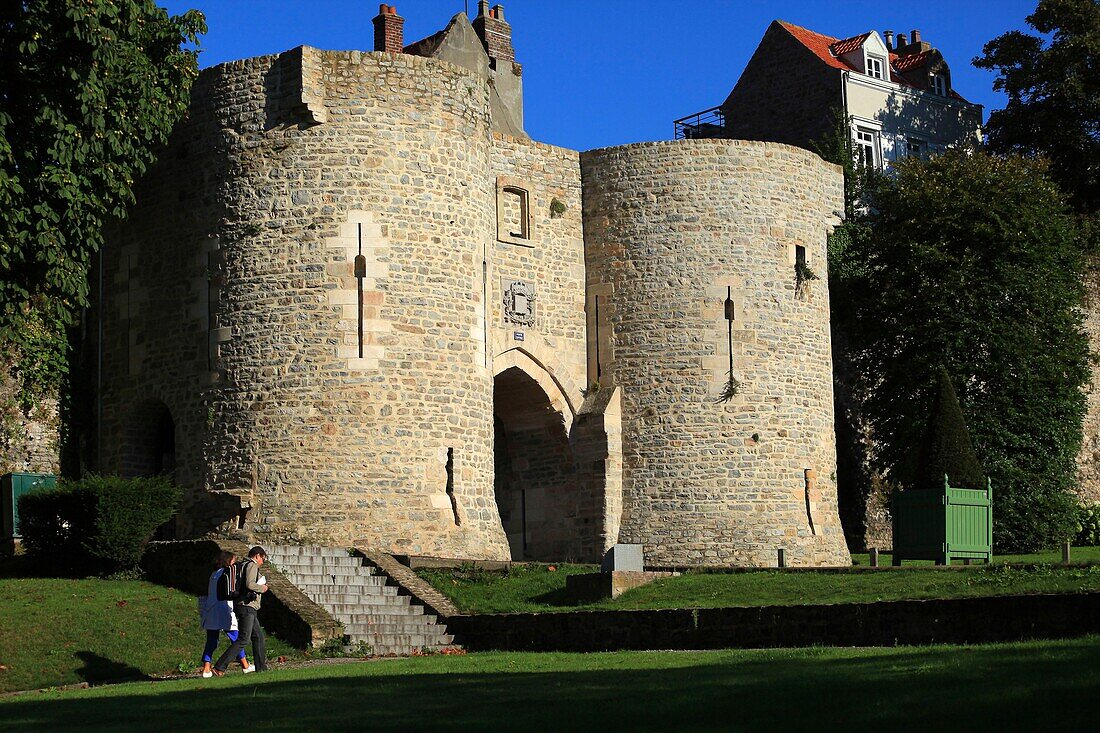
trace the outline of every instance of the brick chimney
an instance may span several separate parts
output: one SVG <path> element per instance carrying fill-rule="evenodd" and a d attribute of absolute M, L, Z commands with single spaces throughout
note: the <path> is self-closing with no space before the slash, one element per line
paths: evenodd
<path fill-rule="evenodd" d="M 901 49 L 908 44 L 906 35 L 903 33 L 899 33 L 897 36 L 897 43 L 895 49 L 900 55 Z"/>
<path fill-rule="evenodd" d="M 496 5 L 490 8 L 488 0 L 478 0 L 478 14 L 472 23 L 474 29 L 482 43 L 490 60 L 491 67 L 496 70 L 498 61 L 514 62 L 515 56 L 511 38 L 511 26 L 504 20 L 504 9 L 502 5 Z"/>
<path fill-rule="evenodd" d="M 381 4 L 379 8 L 379 15 L 373 19 L 374 29 L 374 51 L 383 51 L 391 53 L 403 53 L 403 30 L 404 18 L 398 16 L 394 7 L 386 4 Z"/>

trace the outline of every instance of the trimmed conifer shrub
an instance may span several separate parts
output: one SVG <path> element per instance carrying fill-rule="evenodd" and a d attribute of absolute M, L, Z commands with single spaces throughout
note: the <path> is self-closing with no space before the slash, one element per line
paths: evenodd
<path fill-rule="evenodd" d="M 166 477 L 123 478 L 90 475 L 78 481 L 62 480 L 55 489 L 26 494 L 19 499 L 20 529 L 25 549 L 44 566 L 72 571 L 113 572 L 137 568 L 144 548 L 156 529 L 170 519 L 177 510 L 183 492 Z"/>
<path fill-rule="evenodd" d="M 919 452 L 918 464 L 916 468 L 916 488 L 927 489 L 943 489 L 945 474 L 954 488 L 985 489 L 986 483 L 980 463 L 974 451 L 958 399 L 947 371 L 941 365 L 938 375 L 938 388 Z"/>

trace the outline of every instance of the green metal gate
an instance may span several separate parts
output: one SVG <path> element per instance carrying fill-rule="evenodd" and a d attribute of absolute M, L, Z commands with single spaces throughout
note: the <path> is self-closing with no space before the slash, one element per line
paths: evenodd
<path fill-rule="evenodd" d="M 983 560 L 988 563 L 992 560 L 992 488 L 987 478 L 987 489 L 968 489 L 951 487 L 945 475 L 944 489 L 940 490 L 910 490 L 895 492 L 892 507 L 893 529 L 893 565 L 900 565 L 902 559 L 925 559 L 948 565 L 954 560 Z"/>

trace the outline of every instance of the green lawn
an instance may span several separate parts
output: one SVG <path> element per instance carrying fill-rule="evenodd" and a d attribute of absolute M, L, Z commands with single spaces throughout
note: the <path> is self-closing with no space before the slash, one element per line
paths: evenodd
<path fill-rule="evenodd" d="M 909 599 L 963 597 L 1100 590 L 1100 565 L 1073 566 L 1041 565 L 1010 567 L 1002 565 L 976 566 L 960 570 L 923 568 L 837 573 L 795 572 L 761 570 L 732 573 L 690 572 L 626 592 L 617 600 L 574 606 L 565 601 L 565 577 L 573 573 L 595 571 L 595 565 L 530 565 L 513 567 L 509 572 L 423 569 L 417 572 L 448 596 L 465 613 L 545 612 L 578 609 L 641 609 L 838 603 Z"/>
<path fill-rule="evenodd" d="M 206 633 L 200 630 L 195 596 L 144 581 L 89 579 L 0 577 L 0 677 L 0 692 L 89 681 L 142 677 L 198 668 Z M 288 645 L 269 637 L 268 654 L 272 658 L 282 655 L 302 656 Z"/>
<path fill-rule="evenodd" d="M 518 730 L 533 731 L 614 730 L 1018 730 L 1095 730 L 1100 685 L 1100 637 L 1077 640 L 955 647 L 567 654 L 494 653 L 387 660 L 271 672 L 261 675 L 118 685 L 93 689 L 30 694 L 0 700 L 0 719 L 8 729 L 45 730 L 70 728 L 76 720 L 84 730 L 198 730 L 210 726 L 218 711 L 247 711 L 249 730 Z"/>

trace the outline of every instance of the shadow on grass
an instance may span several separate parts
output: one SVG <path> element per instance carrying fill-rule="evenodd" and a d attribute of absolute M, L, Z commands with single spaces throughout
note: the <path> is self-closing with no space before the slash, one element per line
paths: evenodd
<path fill-rule="evenodd" d="M 150 680 L 149 676 L 136 667 L 123 662 L 119 662 L 89 651 L 81 651 L 74 654 L 84 665 L 75 671 L 76 675 L 84 681 L 89 683 L 111 681 L 136 680 Z"/>
<path fill-rule="evenodd" d="M 205 725 L 214 696 L 220 709 L 256 711 L 252 727 L 274 730 L 398 730 L 435 729 L 612 730 L 783 729 L 881 728 L 885 730 L 1044 729 L 1055 719 L 1060 730 L 1091 730 L 1095 723 L 1095 696 L 1100 687 L 1100 674 L 1095 667 L 1100 638 L 1083 641 L 982 648 L 945 648 L 875 651 L 727 652 L 701 656 L 664 653 L 625 655 L 479 655 L 446 659 L 410 660 L 259 675 L 249 680 L 229 679 L 107 689 L 94 696 L 53 696 L 0 703 L 0 717 L 17 726 L 59 726 L 82 720 L 85 726 L 116 730 L 145 729 L 158 719 L 176 729 Z"/>

